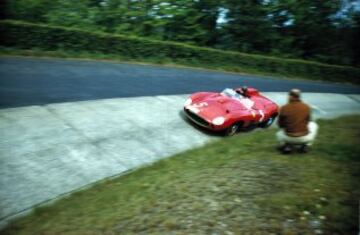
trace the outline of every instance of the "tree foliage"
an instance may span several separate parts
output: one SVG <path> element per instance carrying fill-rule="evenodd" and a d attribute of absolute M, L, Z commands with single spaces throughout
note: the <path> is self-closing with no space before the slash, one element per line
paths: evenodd
<path fill-rule="evenodd" d="M 56 25 L 128 35 L 134 35 L 162 40 L 184 42 L 196 45 L 245 52 L 315 60 L 329 63 L 353 65 L 360 66 L 359 45 L 359 4 L 356 8 L 355 0 L 217 0 L 122 0 L 10 0 L 1 2 L 2 11 L 1 18 L 46 23 Z"/>

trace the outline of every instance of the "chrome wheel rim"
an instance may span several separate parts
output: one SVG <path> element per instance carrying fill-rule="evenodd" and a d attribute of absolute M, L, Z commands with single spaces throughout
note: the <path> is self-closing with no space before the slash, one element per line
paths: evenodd
<path fill-rule="evenodd" d="M 236 132 L 238 128 L 238 126 L 237 125 L 233 125 L 230 130 L 229 135 L 234 135 Z"/>
<path fill-rule="evenodd" d="M 271 118 L 269 118 L 266 124 L 269 125 L 271 125 L 273 121 L 273 120 L 272 116 Z"/>

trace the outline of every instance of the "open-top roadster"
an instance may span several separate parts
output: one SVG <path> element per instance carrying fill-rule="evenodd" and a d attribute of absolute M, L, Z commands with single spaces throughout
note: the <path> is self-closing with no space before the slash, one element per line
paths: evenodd
<path fill-rule="evenodd" d="M 269 127 L 274 121 L 278 113 L 278 105 L 273 102 L 259 93 L 259 91 L 253 88 L 242 87 L 237 89 L 225 88 L 221 93 L 207 92 L 200 92 L 192 94 L 186 101 L 184 105 L 184 110 L 187 117 L 195 123 L 205 128 L 216 131 L 224 131 L 228 135 L 233 135 L 241 128 L 247 127 L 251 125 L 257 125 L 264 128 Z"/>

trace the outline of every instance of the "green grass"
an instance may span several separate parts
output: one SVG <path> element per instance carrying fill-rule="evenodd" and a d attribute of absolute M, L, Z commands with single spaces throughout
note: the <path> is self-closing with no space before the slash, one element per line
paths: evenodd
<path fill-rule="evenodd" d="M 10 224 L 1 234 L 272 234 L 314 234 L 320 231 L 324 234 L 356 234 L 358 223 L 360 188 L 360 131 L 359 116 L 351 116 L 329 121 L 319 121 L 320 129 L 318 138 L 312 151 L 307 154 L 280 155 L 275 149 L 276 143 L 274 136 L 276 130 L 255 131 L 211 142 L 206 146 L 185 152 L 120 177 L 99 183 L 90 188 L 73 194 L 50 205 L 35 209 L 33 213 Z"/>

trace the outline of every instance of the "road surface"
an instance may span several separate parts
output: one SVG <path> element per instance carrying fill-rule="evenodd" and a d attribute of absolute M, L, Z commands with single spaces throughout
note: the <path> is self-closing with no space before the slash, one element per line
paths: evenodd
<path fill-rule="evenodd" d="M 147 96 L 185 94 L 201 91 L 219 91 L 226 87 L 238 87 L 244 85 L 252 86 L 262 91 L 273 92 L 287 91 L 292 88 L 299 88 L 306 92 L 340 93 L 345 94 L 355 94 L 360 93 L 360 86 L 332 84 L 321 82 L 314 82 L 303 80 L 290 80 L 270 78 L 248 75 L 243 75 L 192 69 L 185 69 L 157 66 L 128 64 L 105 62 L 74 60 L 5 57 L 0 57 L 0 108 L 4 108 L 55 103 L 113 98 Z"/>

